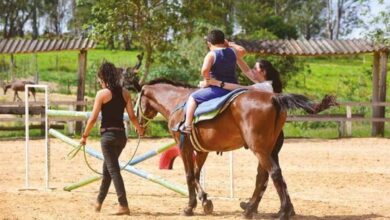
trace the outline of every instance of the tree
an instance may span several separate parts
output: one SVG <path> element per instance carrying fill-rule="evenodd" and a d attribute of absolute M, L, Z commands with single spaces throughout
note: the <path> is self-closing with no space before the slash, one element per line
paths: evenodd
<path fill-rule="evenodd" d="M 218 1 L 190 0 L 182 0 L 178 8 L 178 10 L 181 22 L 181 26 L 177 27 L 182 31 L 184 36 L 189 39 L 193 37 L 193 35 L 204 34 L 208 32 L 208 29 L 203 29 L 206 27 L 217 28 L 221 29 L 225 32 L 227 36 L 232 36 L 235 22 L 235 14 L 234 16 L 236 1 L 232 0 Z"/>
<path fill-rule="evenodd" d="M 67 10 L 69 2 L 65 0 L 44 0 L 44 8 L 46 20 L 46 28 L 45 32 L 48 34 L 52 34 L 53 33 L 57 36 L 59 36 L 62 32 L 65 26 L 64 20 Z"/>
<path fill-rule="evenodd" d="M 93 6 L 97 4 L 97 0 L 78 0 L 76 3 L 76 0 L 71 0 L 71 17 L 68 24 L 68 27 L 72 34 L 77 36 L 84 35 L 84 36 L 88 35 L 91 30 L 90 19 L 91 21 Z"/>
<path fill-rule="evenodd" d="M 363 11 L 369 9 L 368 0 L 328 0 L 327 3 L 327 37 L 330 39 L 339 39 L 340 36 L 349 34 L 352 30 L 352 29 L 361 24 L 361 20 L 358 15 Z"/>
<path fill-rule="evenodd" d="M 135 7 L 135 31 L 136 39 L 140 42 L 142 42 L 142 47 L 145 51 L 146 58 L 145 61 L 145 73 L 141 80 L 142 83 L 146 78 L 151 66 L 153 58 L 153 53 L 156 49 L 160 49 L 164 47 L 164 44 L 167 40 L 170 29 L 178 22 L 177 17 L 175 10 L 176 5 L 174 1 L 156 1 L 145 1 L 141 2 L 137 1 L 134 5 Z"/>
<path fill-rule="evenodd" d="M 238 1 L 236 4 L 236 16 L 237 22 L 241 29 L 243 34 L 248 34 L 262 29 L 266 29 L 274 34 L 279 38 L 297 38 L 297 32 L 295 26 L 291 24 L 284 18 L 283 14 L 289 14 L 287 12 L 284 8 L 278 7 L 275 9 L 274 1 L 266 1 L 262 2 L 254 0 L 248 0 L 251 2 L 245 1 Z"/>
<path fill-rule="evenodd" d="M 291 20 L 297 27 L 299 34 L 303 37 L 308 40 L 312 38 L 321 34 L 322 30 L 325 25 L 325 21 L 324 14 L 326 10 L 327 2 L 326 0 L 320 0 L 318 1 L 301 1 L 297 9 L 297 13 L 294 13 L 294 16 L 292 16 Z"/>
<path fill-rule="evenodd" d="M 380 11 L 377 16 L 374 16 L 369 22 L 369 23 L 373 29 L 369 30 L 369 31 L 366 36 L 375 42 L 382 43 L 387 45 L 390 46 L 390 2 L 386 5 L 385 5 L 383 0 L 378 0 L 379 4 L 383 6 L 384 10 Z"/>
<path fill-rule="evenodd" d="M 110 44 L 114 42 L 115 38 L 121 40 L 131 37 L 133 41 L 136 41 L 141 48 L 145 51 L 145 75 L 141 80 L 145 79 L 153 61 L 153 53 L 157 50 L 163 48 L 168 41 L 170 36 L 170 32 L 175 29 L 179 22 L 177 18 L 178 16 L 175 9 L 178 5 L 175 0 L 113 0 L 99 0 L 92 8 L 92 17 L 91 21 L 92 35 L 98 39 L 103 37 Z"/>
<path fill-rule="evenodd" d="M 2 20 L 3 32 L 3 38 L 9 38 L 18 36 L 23 37 L 24 35 L 24 26 L 29 19 L 31 14 L 30 5 L 31 2 L 27 0 L 11 0 L 7 1 L 0 1 L 0 8 L 4 11 L 0 15 L 0 19 Z"/>

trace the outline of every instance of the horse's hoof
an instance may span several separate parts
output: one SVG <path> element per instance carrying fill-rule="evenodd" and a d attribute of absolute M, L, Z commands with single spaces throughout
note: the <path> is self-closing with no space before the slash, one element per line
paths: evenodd
<path fill-rule="evenodd" d="M 243 217 L 243 218 L 248 219 L 252 219 L 253 217 L 253 212 L 250 212 L 244 211 L 243 215 L 242 213 Z"/>
<path fill-rule="evenodd" d="M 203 209 L 205 214 L 208 215 L 212 214 L 213 210 L 213 204 L 211 200 L 206 200 L 206 201 L 202 203 Z"/>
<path fill-rule="evenodd" d="M 294 216 L 296 214 L 293 206 L 291 204 L 291 208 L 290 206 L 287 210 L 284 211 L 280 210 L 278 214 L 279 214 L 278 218 L 281 220 L 286 220 L 290 219 L 290 217 Z"/>
<path fill-rule="evenodd" d="M 241 201 L 240 206 L 243 210 L 246 210 L 249 205 L 249 202 L 242 202 Z M 252 211 L 257 214 L 258 212 L 258 208 L 257 206 L 255 210 Z"/>
<path fill-rule="evenodd" d="M 193 216 L 194 215 L 193 210 L 194 209 L 190 207 L 186 207 L 183 211 L 183 215 L 186 216 Z"/>

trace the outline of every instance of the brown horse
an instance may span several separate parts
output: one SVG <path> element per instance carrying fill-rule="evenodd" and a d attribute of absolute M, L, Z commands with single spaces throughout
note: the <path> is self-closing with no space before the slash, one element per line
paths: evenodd
<path fill-rule="evenodd" d="M 295 213 L 287 191 L 287 186 L 282 176 L 279 165 L 272 157 L 279 136 L 286 119 L 288 109 L 300 108 L 309 113 L 316 113 L 328 108 L 335 103 L 332 97 L 327 97 L 319 104 L 314 104 L 305 96 L 293 94 L 275 94 L 267 93 L 256 90 L 249 90 L 245 93 L 238 96 L 222 113 L 212 120 L 199 122 L 193 129 L 203 150 L 199 150 L 194 146 L 187 136 L 171 130 L 183 117 L 183 111 L 177 110 L 176 106 L 184 102 L 195 89 L 185 85 L 162 79 L 157 79 L 143 86 L 140 94 L 137 114 L 142 115 L 141 124 L 147 123 L 145 119 L 152 119 L 159 111 L 168 121 L 168 126 L 175 140 L 182 143 L 181 153 L 184 164 L 189 195 L 189 204 L 184 210 L 184 215 L 193 215 L 193 209 L 197 206 L 196 191 L 206 214 L 211 214 L 213 210 L 213 205 L 199 183 L 200 172 L 209 152 L 214 151 L 230 151 L 246 146 L 254 153 L 258 160 L 258 164 L 255 188 L 251 200 L 244 206 L 245 210 L 243 214 L 246 218 L 251 218 L 258 205 L 266 187 L 269 174 L 273 180 L 281 201 L 280 219 L 287 219 Z M 192 158 L 194 151 L 196 150 L 195 165 Z"/>
<path fill-rule="evenodd" d="M 10 88 L 14 90 L 14 97 L 13 101 L 15 102 L 17 97 L 18 99 L 18 101 L 22 101 L 18 94 L 18 91 L 25 91 L 25 85 L 29 84 L 33 85 L 36 83 L 29 81 L 16 80 L 11 83 L 4 85 L 3 90 L 4 88 L 4 96 L 9 88 Z M 32 96 L 33 94 L 34 100 L 35 102 L 36 100 L 36 96 L 35 98 L 36 92 L 35 88 L 31 87 L 33 88 L 29 88 L 29 97 L 31 92 Z"/>

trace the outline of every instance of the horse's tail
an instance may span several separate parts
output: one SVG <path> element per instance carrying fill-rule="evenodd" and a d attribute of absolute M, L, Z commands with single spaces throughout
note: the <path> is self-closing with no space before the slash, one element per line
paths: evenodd
<path fill-rule="evenodd" d="M 338 104 L 336 100 L 335 96 L 325 95 L 321 102 L 320 103 L 316 103 L 312 101 L 307 97 L 302 95 L 296 94 L 278 94 L 273 97 L 273 101 L 275 106 L 277 107 L 278 111 L 286 111 L 290 109 L 302 109 L 308 113 L 311 114 L 316 114 L 331 107 L 332 106 L 337 106 Z"/>

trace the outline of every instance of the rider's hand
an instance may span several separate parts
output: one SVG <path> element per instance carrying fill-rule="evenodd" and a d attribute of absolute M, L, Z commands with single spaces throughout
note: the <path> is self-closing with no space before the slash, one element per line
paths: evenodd
<path fill-rule="evenodd" d="M 200 81 L 198 85 L 198 87 L 203 88 L 208 87 L 210 85 L 208 81 L 209 80 L 202 80 L 204 81 Z"/>

